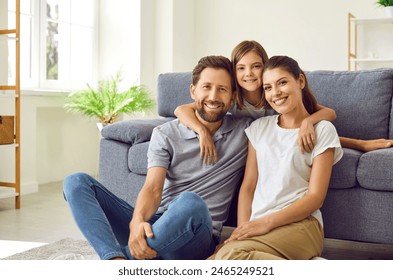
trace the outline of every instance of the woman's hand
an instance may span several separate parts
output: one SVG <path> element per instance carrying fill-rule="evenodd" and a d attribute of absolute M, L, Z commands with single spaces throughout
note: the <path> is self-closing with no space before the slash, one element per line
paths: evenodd
<path fill-rule="evenodd" d="M 305 118 L 302 122 L 300 128 L 297 142 L 301 150 L 301 153 L 304 153 L 305 150 L 308 154 L 312 151 L 316 144 L 316 139 L 314 127 L 313 123 L 307 118 Z"/>
<path fill-rule="evenodd" d="M 200 148 L 200 156 L 204 163 L 208 165 L 211 165 L 217 162 L 218 159 L 217 154 L 213 140 L 210 134 L 206 129 L 205 131 L 201 131 L 199 134 Z"/>
<path fill-rule="evenodd" d="M 263 235 L 271 231 L 271 228 L 268 221 L 267 217 L 262 217 L 262 218 L 244 223 L 240 226 L 235 229 L 231 235 L 224 243 L 227 243 L 234 240 L 241 240 L 252 237 L 257 236 Z"/>

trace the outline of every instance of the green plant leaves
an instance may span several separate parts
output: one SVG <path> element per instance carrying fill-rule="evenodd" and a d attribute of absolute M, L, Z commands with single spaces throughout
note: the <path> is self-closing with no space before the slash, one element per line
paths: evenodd
<path fill-rule="evenodd" d="M 86 116 L 97 118 L 104 124 L 113 123 L 118 115 L 122 113 L 142 112 L 149 109 L 153 108 L 154 102 L 151 98 L 149 92 L 145 86 L 141 85 L 135 85 L 119 93 L 118 86 L 121 80 L 121 76 L 119 72 L 115 76 L 99 82 L 97 90 L 88 85 L 86 89 L 70 94 L 66 97 L 65 107 L 68 111 L 80 113 Z"/>
<path fill-rule="evenodd" d="M 378 5 L 386 7 L 387 6 L 393 6 L 393 0 L 377 0 L 376 2 Z"/>

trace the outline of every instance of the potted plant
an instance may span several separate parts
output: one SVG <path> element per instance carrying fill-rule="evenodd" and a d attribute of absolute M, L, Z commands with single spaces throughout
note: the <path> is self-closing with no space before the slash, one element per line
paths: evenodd
<path fill-rule="evenodd" d="M 393 17 L 393 0 L 377 0 L 376 4 L 382 7 L 384 7 L 385 11 L 388 16 Z"/>
<path fill-rule="evenodd" d="M 80 113 L 86 116 L 96 118 L 99 122 L 99 129 L 106 125 L 114 122 L 120 113 L 125 113 L 142 112 L 153 107 L 155 102 L 151 99 L 149 91 L 142 85 L 138 85 L 132 86 L 124 91 L 119 91 L 119 84 L 121 81 L 121 76 L 119 71 L 115 76 L 99 82 L 96 90 L 88 84 L 87 88 L 70 94 L 66 97 L 66 101 L 64 106 L 68 111 Z"/>

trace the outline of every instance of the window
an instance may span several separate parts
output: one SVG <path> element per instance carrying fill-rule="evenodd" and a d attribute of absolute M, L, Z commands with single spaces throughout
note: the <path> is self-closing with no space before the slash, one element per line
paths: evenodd
<path fill-rule="evenodd" d="M 76 89 L 84 86 L 88 83 L 94 83 L 96 75 L 96 61 L 97 52 L 95 48 L 97 40 L 97 0 L 85 0 L 81 1 L 73 0 L 21 0 L 21 89 L 32 88 L 59 90 Z M 14 25 L 15 19 L 15 0 L 0 0 L 1 1 L 8 1 L 8 23 Z"/>

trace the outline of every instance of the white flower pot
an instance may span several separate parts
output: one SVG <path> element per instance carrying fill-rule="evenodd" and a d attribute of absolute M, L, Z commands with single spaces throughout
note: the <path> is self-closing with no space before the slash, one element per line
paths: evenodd
<path fill-rule="evenodd" d="M 385 12 L 388 17 L 393 17 L 393 6 L 389 6 L 385 7 Z"/>
<path fill-rule="evenodd" d="M 98 123 L 97 122 L 97 127 L 100 132 L 101 132 L 101 130 L 108 124 Z"/>

